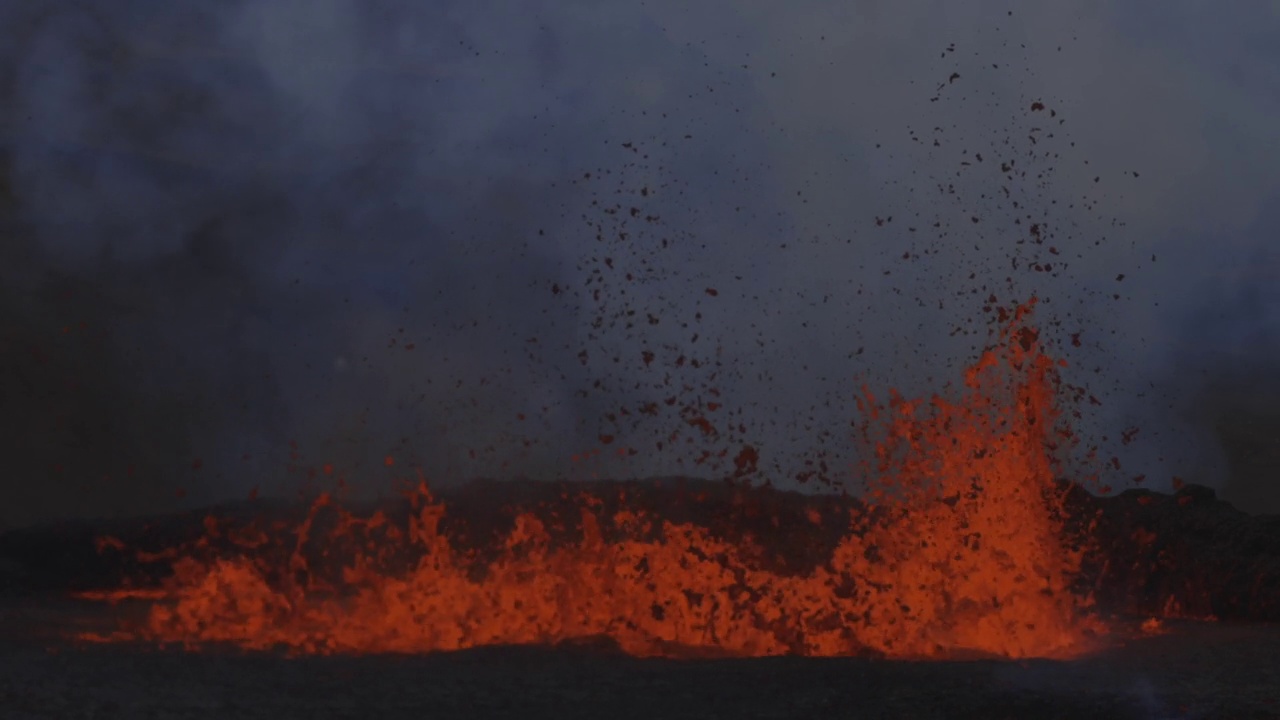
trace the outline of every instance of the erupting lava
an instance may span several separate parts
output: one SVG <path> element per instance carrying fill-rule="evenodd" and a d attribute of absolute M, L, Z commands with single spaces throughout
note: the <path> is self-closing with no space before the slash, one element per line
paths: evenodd
<path fill-rule="evenodd" d="M 836 655 L 868 652 L 893 657 L 950 657 L 974 652 L 1008 657 L 1065 656 L 1083 651 L 1103 629 L 1073 585 L 1082 556 L 1065 538 L 1053 451 L 1066 444 L 1055 406 L 1056 367 L 1027 321 L 1033 303 L 1004 314 L 998 342 L 970 367 L 954 397 L 880 403 L 867 392 L 859 402 L 875 452 L 867 468 L 875 488 L 868 504 L 851 513 L 842 537 L 826 560 L 800 572 L 771 567 L 758 547 L 724 537 L 694 523 L 674 522 L 633 507 L 606 513 L 601 498 L 583 497 L 576 503 L 579 518 L 567 528 L 530 509 L 518 515 L 510 532 L 495 546 L 465 548 L 446 532 L 447 512 L 422 483 L 410 496 L 413 511 L 404 525 L 379 512 L 358 517 L 322 497 L 297 527 L 229 531 L 210 518 L 203 540 L 165 556 L 173 571 L 158 589 L 123 589 L 97 594 L 108 599 L 147 596 L 146 618 L 99 639 L 200 645 L 223 642 L 249 649 L 283 648 L 298 653 L 428 652 L 498 644 L 541 644 L 604 637 L 631 655 Z"/>

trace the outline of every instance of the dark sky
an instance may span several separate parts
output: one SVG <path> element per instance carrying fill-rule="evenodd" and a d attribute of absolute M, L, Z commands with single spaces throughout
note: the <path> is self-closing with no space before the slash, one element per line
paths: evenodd
<path fill-rule="evenodd" d="M 760 448 L 760 476 L 786 487 L 821 457 L 842 478 L 854 452 L 847 438 L 858 382 L 916 393 L 940 388 L 982 344 L 984 297 L 1007 302 L 1036 293 L 1074 381 L 1086 383 L 1102 404 L 1087 406 L 1079 429 L 1116 459 L 1104 480 L 1167 489 L 1173 476 L 1219 486 L 1257 510 L 1269 503 L 1237 456 L 1280 431 L 1280 58 L 1280 11 L 1271 0 L 1206 3 L 829 2 L 674 2 L 318 0 L 0 2 L 0 392 L 7 477 L 0 485 L 0 528 L 68 516 L 130 514 L 298 488 L 326 467 L 370 494 L 418 468 L 439 483 L 475 475 L 548 477 L 723 472 L 744 444 Z M 718 434 L 705 436 L 688 404 L 698 404 Z M 1041 227 L 1043 245 L 1028 244 L 1031 224 Z"/>

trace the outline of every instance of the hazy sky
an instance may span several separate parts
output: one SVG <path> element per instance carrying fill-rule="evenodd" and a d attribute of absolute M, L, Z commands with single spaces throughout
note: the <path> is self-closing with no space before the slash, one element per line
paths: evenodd
<path fill-rule="evenodd" d="M 0 526 L 73 515 L 135 512 L 292 489 L 325 466 L 371 492 L 417 467 L 440 483 L 475 474 L 542 477 L 725 472 L 697 458 L 759 447 L 761 476 L 787 486 L 818 457 L 845 476 L 857 384 L 916 393 L 940 388 L 983 341 L 982 302 L 993 292 L 1004 303 L 1037 293 L 1075 379 L 1097 395 L 1080 428 L 1121 462 L 1106 480 L 1167 489 L 1172 475 L 1224 487 L 1228 458 L 1212 428 L 1224 417 L 1267 417 L 1280 394 L 1280 6 L 1271 0 L 1228 3 L 793 2 L 307 0 L 54 2 L 0 1 L 0 181 L 0 329 L 7 479 L 0 487 Z M 1121 446 L 1120 430 L 1140 426 L 1136 442 Z"/>

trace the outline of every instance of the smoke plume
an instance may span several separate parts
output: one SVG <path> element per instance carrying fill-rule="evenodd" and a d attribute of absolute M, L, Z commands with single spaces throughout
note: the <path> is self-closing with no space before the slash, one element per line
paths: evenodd
<path fill-rule="evenodd" d="M 1118 458 L 1107 481 L 1166 487 L 1174 475 L 1222 485 L 1242 467 L 1224 423 L 1271 424 L 1277 354 L 1274 245 L 1280 217 L 1263 213 L 1280 190 L 1275 97 L 1258 92 L 1280 60 L 1265 32 L 1268 2 L 1237 4 L 1229 17 L 1162 3 L 1160 31 L 1133 8 L 1026 8 L 1005 3 L 588 3 L 565 0 L 412 3 L 400 0 L 74 1 L 46 4 L 0 1 L 0 390 L 5 400 L 3 526 L 74 516 L 137 513 L 320 485 L 339 476 L 365 494 L 418 471 L 440 483 L 477 475 L 549 477 L 723 472 L 743 446 L 760 450 L 760 476 L 783 486 L 819 463 L 840 477 L 853 459 L 846 435 L 858 381 L 913 393 L 937 389 L 982 342 L 982 307 L 992 293 L 1004 304 L 1039 293 L 1075 379 L 1095 390 L 1081 430 Z M 1051 236 L 1061 269 L 1035 273 L 1026 243 L 1032 223 Z"/>

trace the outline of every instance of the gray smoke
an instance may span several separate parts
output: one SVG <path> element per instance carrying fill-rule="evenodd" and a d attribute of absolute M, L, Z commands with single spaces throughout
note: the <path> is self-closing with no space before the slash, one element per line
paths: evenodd
<path fill-rule="evenodd" d="M 440 483 L 474 475 L 574 476 L 722 471 L 699 454 L 759 446 L 764 474 L 783 486 L 818 456 L 839 476 L 851 460 L 846 434 L 858 381 L 916 392 L 939 387 L 981 343 L 981 305 L 989 292 L 1006 302 L 1039 292 L 1078 379 L 1099 394 L 1082 428 L 1123 458 L 1112 482 L 1167 487 L 1170 477 L 1224 484 L 1230 463 L 1201 399 L 1217 378 L 1275 374 L 1275 274 L 1264 269 L 1280 218 L 1261 214 L 1280 189 L 1275 96 L 1264 93 L 1280 62 L 1269 2 L 1234 3 L 1226 17 L 1197 6 L 1034 8 L 998 3 L 648 3 L 290 0 L 0 3 L 0 220 L 6 455 L 9 459 L 0 523 L 156 509 L 228 498 L 322 482 L 327 468 L 369 493 L 418 468 Z M 1068 269 L 1056 274 L 1011 269 L 1027 215 L 1049 229 Z M 702 438 L 681 405 L 722 403 L 715 438 Z M 1003 197 L 999 159 L 1016 157 L 1033 171 Z M 1027 109 L 1042 100 L 1066 125 Z M 1118 443 L 1131 424 L 1143 427 L 1135 443 Z M 594 448 L 602 455 L 576 464 L 571 456 Z"/>

